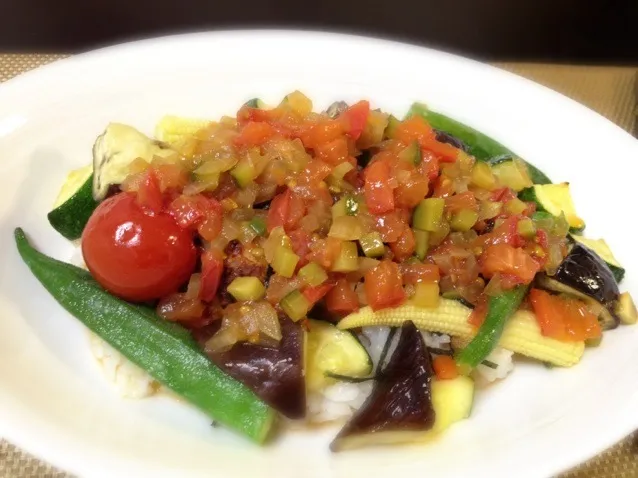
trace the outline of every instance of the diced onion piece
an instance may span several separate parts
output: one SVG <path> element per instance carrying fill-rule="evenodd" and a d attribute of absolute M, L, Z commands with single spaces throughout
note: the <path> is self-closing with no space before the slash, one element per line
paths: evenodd
<path fill-rule="evenodd" d="M 358 252 L 356 243 L 348 241 L 344 241 L 341 246 L 341 250 L 339 255 L 332 265 L 332 271 L 337 272 L 351 272 L 357 270 L 358 266 Z"/>
<path fill-rule="evenodd" d="M 328 236 L 347 241 L 358 240 L 363 236 L 363 228 L 361 222 L 357 217 L 351 216 L 341 216 L 334 219 L 331 227 Z"/>
<path fill-rule="evenodd" d="M 275 253 L 279 246 L 283 246 L 290 247 L 291 243 L 282 226 L 278 226 L 273 229 L 267 239 L 264 240 L 263 247 L 264 251 L 267 262 L 271 264 L 274 259 Z"/>
<path fill-rule="evenodd" d="M 280 323 L 276 312 L 272 305 L 264 301 L 260 301 L 253 304 L 241 307 L 241 315 L 240 322 L 247 336 L 253 336 L 257 334 L 262 335 L 270 339 L 278 342 L 282 337 Z"/>
<path fill-rule="evenodd" d="M 200 166 L 193 172 L 199 175 L 216 174 L 227 171 L 231 169 L 237 164 L 238 160 L 236 156 L 232 155 L 228 155 L 223 157 L 218 158 L 214 158 L 208 159 L 202 162 Z"/>

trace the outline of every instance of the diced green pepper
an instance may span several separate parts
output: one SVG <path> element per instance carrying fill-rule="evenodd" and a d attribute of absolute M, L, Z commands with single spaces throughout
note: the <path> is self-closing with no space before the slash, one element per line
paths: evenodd
<path fill-rule="evenodd" d="M 436 231 L 443 216 L 445 202 L 443 198 L 426 198 L 428 199 L 421 200 L 413 212 L 412 224 L 415 229 L 426 231 Z"/>
<path fill-rule="evenodd" d="M 362 249 L 365 255 L 372 258 L 381 257 L 385 253 L 385 249 L 383 241 L 380 233 L 376 232 L 372 232 L 363 236 L 359 241 Z"/>
<path fill-rule="evenodd" d="M 429 232 L 416 229 L 412 229 L 415 237 L 415 253 L 416 257 L 420 260 L 424 260 L 427 254 L 429 243 Z"/>
<path fill-rule="evenodd" d="M 417 166 L 421 163 L 422 159 L 422 154 L 420 144 L 416 141 L 414 141 L 399 154 L 399 158 Z"/>
<path fill-rule="evenodd" d="M 255 179 L 255 170 L 254 165 L 246 161 L 240 161 L 230 172 L 230 174 L 233 178 L 239 187 L 243 189 L 253 182 L 252 181 Z"/>
<path fill-rule="evenodd" d="M 259 216 L 252 218 L 249 222 L 249 226 L 256 234 L 260 236 L 264 236 L 267 231 L 267 227 L 265 219 Z"/>
<path fill-rule="evenodd" d="M 502 334 L 506 322 L 519 307 L 528 290 L 528 286 L 520 286 L 513 289 L 505 291 L 499 295 L 490 297 L 488 301 L 488 309 L 486 317 L 478 332 L 471 342 L 462 350 L 457 358 L 457 362 L 464 368 L 474 368 L 486 358 L 496 346 Z"/>
<path fill-rule="evenodd" d="M 314 262 L 311 262 L 301 268 L 298 273 L 299 277 L 307 284 L 313 287 L 320 285 L 325 282 L 328 278 L 326 271 L 318 264 Z"/>
<path fill-rule="evenodd" d="M 388 119 L 388 123 L 384 131 L 384 137 L 391 139 L 393 139 L 395 133 L 397 128 L 400 124 L 402 122 L 392 115 L 390 115 Z"/>
<path fill-rule="evenodd" d="M 298 290 L 294 290 L 285 296 L 281 301 L 280 305 L 282 309 L 288 316 L 292 320 L 296 322 L 306 316 L 310 308 L 310 303 L 302 293 Z"/>
<path fill-rule="evenodd" d="M 337 272 L 351 272 L 358 269 L 358 252 L 356 243 L 349 241 L 343 241 L 339 255 L 332 265 L 332 271 Z"/>
<path fill-rule="evenodd" d="M 468 209 L 463 209 L 454 214 L 450 222 L 450 225 L 453 230 L 465 232 L 470 230 L 478 220 L 478 212 Z"/>
<path fill-rule="evenodd" d="M 237 301 L 253 301 L 261 299 L 265 294 L 265 288 L 262 282 L 256 277 L 237 277 L 228 285 L 227 290 Z"/>
<path fill-rule="evenodd" d="M 271 266 L 276 273 L 284 277 L 289 278 L 293 276 L 295 269 L 300 258 L 288 247 L 281 245 L 280 244 L 275 251 L 274 257 Z"/>
<path fill-rule="evenodd" d="M 247 387 L 224 373 L 207 358 L 187 330 L 176 324 L 159 318 L 151 308 L 128 303 L 109 294 L 95 281 L 87 271 L 51 258 L 35 250 L 29 243 L 21 229 L 15 229 L 16 246 L 23 260 L 35 276 L 57 301 L 88 328 L 161 383 L 203 411 L 215 420 L 259 443 L 265 441 L 274 419 L 274 412 L 254 395 Z"/>

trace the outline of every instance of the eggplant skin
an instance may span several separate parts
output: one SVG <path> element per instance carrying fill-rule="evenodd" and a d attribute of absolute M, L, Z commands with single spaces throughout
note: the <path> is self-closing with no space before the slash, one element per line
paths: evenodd
<path fill-rule="evenodd" d="M 433 372 L 430 355 L 420 333 L 412 322 L 408 321 L 402 325 L 400 338 L 393 354 L 388 363 L 378 375 L 371 394 L 363 405 L 341 431 L 331 445 L 331 450 L 336 451 L 346 448 L 351 448 L 349 441 L 356 442 L 357 446 L 372 444 L 386 444 L 416 437 L 421 433 L 430 429 L 434 425 L 435 414 L 431 398 L 431 383 Z"/>
<path fill-rule="evenodd" d="M 236 344 L 228 351 L 209 355 L 212 361 L 232 377 L 243 383 L 265 402 L 288 418 L 293 419 L 300 419 L 304 417 L 306 412 L 306 389 L 303 362 L 303 353 L 304 333 L 300 326 L 292 321 L 286 316 L 280 315 L 282 338 L 277 348 L 263 346 L 246 342 Z"/>
<path fill-rule="evenodd" d="M 606 307 L 613 305 L 620 295 L 618 285 L 612 272 L 608 266 L 595 252 L 580 244 L 575 244 L 552 278 L 557 281 L 595 300 Z"/>
<path fill-rule="evenodd" d="M 461 140 L 450 134 L 444 131 L 440 130 L 435 130 L 436 140 L 440 142 L 449 144 L 467 153 L 469 151 L 469 147 Z"/>

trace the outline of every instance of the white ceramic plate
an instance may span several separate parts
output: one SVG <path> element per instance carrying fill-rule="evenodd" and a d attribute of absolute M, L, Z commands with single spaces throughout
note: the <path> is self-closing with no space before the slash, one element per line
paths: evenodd
<path fill-rule="evenodd" d="M 628 271 L 624 287 L 635 291 L 638 263 L 633 234 L 638 142 L 599 115 L 543 87 L 491 67 L 439 52 L 397 43 L 341 35 L 260 31 L 199 34 L 145 41 L 89 53 L 36 70 L 0 86 L 0 399 L 0 435 L 60 467 L 85 476 L 247 476 L 300 477 L 400 476 L 406 473 L 441 477 L 464 476 L 545 477 L 587 459 L 638 427 L 638 327 L 622 327 L 606 336 L 601 347 L 589 351 L 577 368 L 549 370 L 540 365 L 519 364 L 511 377 L 477 396 L 473 416 L 427 447 L 406 447 L 331 455 L 326 447 L 335 430 L 289 433 L 262 450 L 225 431 L 211 428 L 208 419 L 188 406 L 167 398 L 134 401 L 119 399 L 92 361 L 83 327 L 60 308 L 20 262 L 13 243 L 12 230 L 20 224 L 43 252 L 68 260 L 73 248 L 48 225 L 46 215 L 68 170 L 89 163 L 92 143 L 109 121 L 127 122 L 151 133 L 155 121 L 166 113 L 213 118 L 234 113 L 245 100 L 257 96 L 274 103 L 293 89 L 301 89 L 321 108 L 338 99 L 369 98 L 375 106 L 402 116 L 412 101 L 420 100 L 495 137 L 558 180 L 571 181 L 577 208 L 587 220 L 589 236 L 604 236 Z"/>

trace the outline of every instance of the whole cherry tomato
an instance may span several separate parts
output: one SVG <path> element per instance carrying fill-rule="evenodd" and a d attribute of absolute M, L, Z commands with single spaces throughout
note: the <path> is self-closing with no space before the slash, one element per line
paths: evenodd
<path fill-rule="evenodd" d="M 124 299 L 136 302 L 147 301 L 160 298 L 175 291 L 188 280 L 196 267 L 197 255 L 192 233 L 179 227 L 174 218 L 165 212 L 151 213 L 141 207 L 132 193 L 120 193 L 102 202 L 93 213 L 84 230 L 82 237 L 82 250 L 85 261 L 92 275 L 105 289 Z"/>

